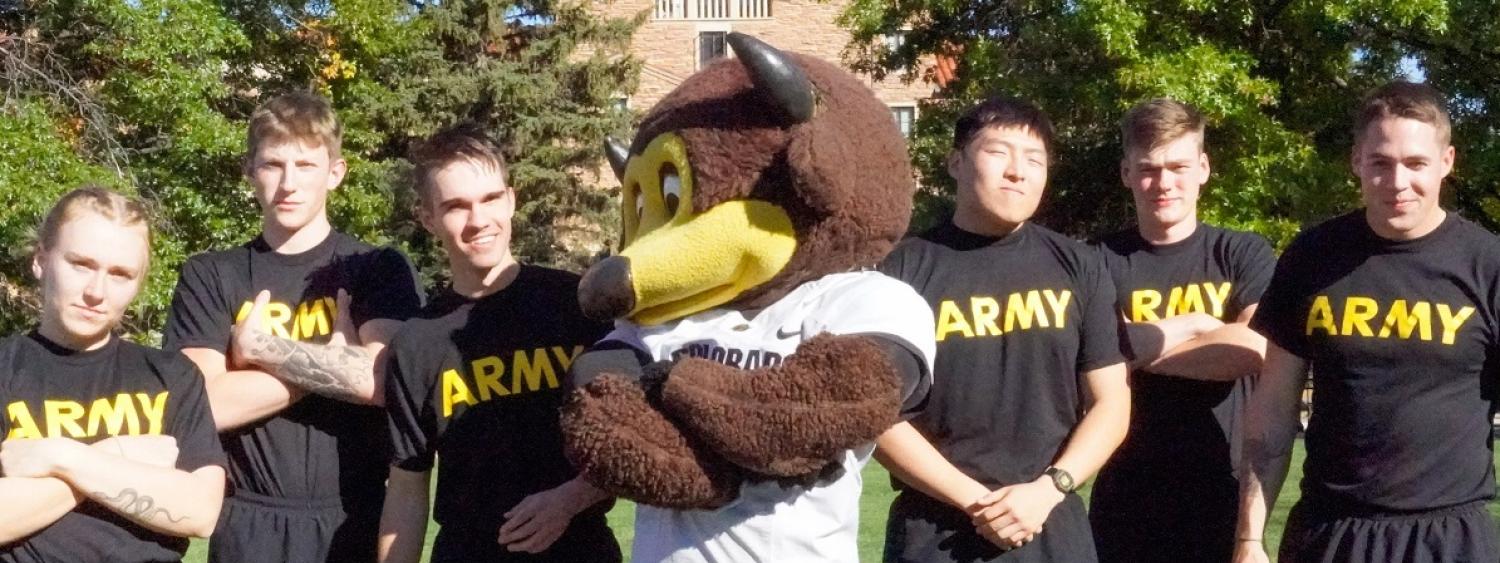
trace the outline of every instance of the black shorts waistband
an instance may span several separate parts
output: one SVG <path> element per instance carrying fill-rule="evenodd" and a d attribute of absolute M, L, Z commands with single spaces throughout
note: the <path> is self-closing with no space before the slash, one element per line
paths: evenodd
<path fill-rule="evenodd" d="M 1450 506 L 1431 509 L 1413 510 L 1395 510 L 1376 507 L 1352 505 L 1345 503 L 1332 504 L 1313 501 L 1307 503 L 1306 509 L 1309 515 L 1320 520 L 1354 519 L 1377 520 L 1415 520 L 1481 513 L 1488 514 L 1489 499 L 1480 499 Z"/>
<path fill-rule="evenodd" d="M 242 490 L 236 490 L 224 499 L 226 503 L 232 502 L 257 507 L 287 510 L 316 511 L 343 510 L 343 500 L 339 497 L 303 498 L 287 498 L 275 497 Z"/>

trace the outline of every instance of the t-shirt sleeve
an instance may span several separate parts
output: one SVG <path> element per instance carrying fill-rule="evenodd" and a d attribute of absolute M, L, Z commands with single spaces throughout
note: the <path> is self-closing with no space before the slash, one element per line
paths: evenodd
<path fill-rule="evenodd" d="M 388 428 L 393 448 L 392 464 L 404 470 L 418 472 L 430 470 L 434 463 L 437 439 L 440 431 L 437 409 L 432 403 L 434 386 L 437 374 L 413 361 L 417 355 L 413 347 L 420 344 L 411 340 L 403 329 L 389 347 L 391 355 L 386 364 L 386 378 L 385 393 Z"/>
<path fill-rule="evenodd" d="M 804 334 L 809 335 L 825 332 L 836 334 L 870 334 L 886 336 L 903 345 L 921 358 L 928 374 L 932 372 L 936 350 L 934 316 L 926 302 L 912 287 L 896 279 L 874 272 L 866 272 L 855 282 L 831 291 L 828 299 L 821 303 L 803 326 Z"/>
<path fill-rule="evenodd" d="M 186 348 L 207 348 L 227 353 L 233 322 L 233 313 L 220 289 L 220 285 L 212 265 L 203 260 L 189 259 L 183 266 L 174 292 L 163 337 L 163 349 L 176 351 Z"/>
<path fill-rule="evenodd" d="M 1077 365 L 1080 372 L 1089 371 L 1125 361 L 1119 335 L 1120 316 L 1116 308 L 1117 296 L 1115 286 L 1105 266 L 1101 255 L 1091 252 L 1081 253 L 1078 283 L 1080 294 L 1076 297 L 1082 323 L 1079 327 L 1080 342 Z"/>
<path fill-rule="evenodd" d="M 352 293 L 352 312 L 355 326 L 361 326 L 366 322 L 377 319 L 389 319 L 403 321 L 417 314 L 422 307 L 423 297 L 414 268 L 402 253 L 393 248 L 386 247 L 375 250 L 370 254 L 361 274 L 361 286 Z"/>
<path fill-rule="evenodd" d="M 1306 283 L 1301 274 L 1302 245 L 1298 241 L 1293 243 L 1276 263 L 1272 277 L 1259 301 L 1256 313 L 1248 326 L 1280 347 L 1300 357 L 1307 358 L 1309 351 L 1309 344 L 1305 336 L 1305 313 L 1302 309 Z"/>
<path fill-rule="evenodd" d="M 904 282 L 913 287 L 921 287 L 922 281 L 917 279 L 921 261 L 921 239 L 909 238 L 898 243 L 895 247 L 877 267 L 877 271 L 887 276 Z"/>
<path fill-rule="evenodd" d="M 166 433 L 176 438 L 179 452 L 176 468 L 190 472 L 209 465 L 225 466 L 227 462 L 216 428 L 212 411 L 206 393 L 203 375 L 195 365 L 184 357 L 174 355 L 174 370 L 177 374 L 169 391 L 173 403 L 172 418 Z"/>
<path fill-rule="evenodd" d="M 1233 255 L 1234 262 L 1233 269 L 1235 276 L 1229 301 L 1231 310 L 1242 311 L 1259 302 L 1269 284 L 1275 269 L 1276 257 L 1270 244 L 1262 237 L 1249 233 L 1243 233 Z"/>

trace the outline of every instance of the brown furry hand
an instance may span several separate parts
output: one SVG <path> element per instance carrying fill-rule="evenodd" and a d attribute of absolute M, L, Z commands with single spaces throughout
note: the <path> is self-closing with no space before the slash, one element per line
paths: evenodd
<path fill-rule="evenodd" d="M 755 473 L 778 478 L 813 478 L 839 458 L 841 451 L 870 442 L 898 421 L 901 393 L 899 378 L 882 349 L 865 337 L 824 335 L 808 339 L 779 366 L 749 372 L 694 357 L 681 360 L 673 369 L 662 390 L 663 408 L 690 432 L 728 460 Z"/>
<path fill-rule="evenodd" d="M 743 478 L 740 470 L 686 436 L 651 403 L 640 384 L 622 376 L 607 374 L 572 392 L 562 409 L 561 422 L 567 459 L 593 484 L 603 490 L 644 504 L 677 509 L 710 509 L 724 505 L 736 497 Z"/>

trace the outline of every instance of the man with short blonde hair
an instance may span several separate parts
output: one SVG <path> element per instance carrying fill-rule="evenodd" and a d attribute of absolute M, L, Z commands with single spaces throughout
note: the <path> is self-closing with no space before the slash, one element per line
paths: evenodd
<path fill-rule="evenodd" d="M 1194 138 L 1200 151 L 1205 150 L 1205 139 L 1206 119 L 1192 106 L 1170 98 L 1156 98 L 1139 103 L 1127 112 L 1121 123 L 1122 139 L 1126 155 L 1136 151 L 1149 151 L 1190 135 Z"/>
<path fill-rule="evenodd" d="M 293 92 L 271 99 L 257 108 L 251 115 L 249 120 L 246 146 L 247 154 L 254 154 L 263 144 L 294 140 L 322 146 L 333 160 L 341 160 L 342 127 L 329 103 L 323 98 L 307 92 Z"/>
<path fill-rule="evenodd" d="M 1375 90 L 1356 115 L 1351 163 L 1364 207 L 1304 231 L 1286 248 L 1251 326 L 1271 342 L 1249 408 L 1235 562 L 1268 562 L 1264 525 L 1286 475 L 1298 426 L 1296 405 L 1309 367 L 1314 381 L 1312 413 L 1305 434 L 1306 456 L 1300 498 L 1288 516 L 1278 559 L 1283 562 L 1463 562 L 1500 560 L 1500 538 L 1486 505 L 1495 497 L 1492 418 L 1500 357 L 1500 240 L 1483 228 L 1442 208 L 1439 196 L 1456 159 L 1442 94 L 1425 84 L 1395 82 Z"/>
<path fill-rule="evenodd" d="M 1276 262 L 1270 245 L 1258 235 L 1199 223 L 1196 203 L 1211 171 L 1205 150 L 1205 118 L 1189 104 L 1163 97 L 1136 104 L 1120 123 L 1125 150 L 1120 163 L 1121 181 L 1132 194 L 1137 224 L 1104 237 L 1098 246 L 1116 287 L 1116 307 L 1123 318 L 1122 340 L 1131 368 L 1132 403 L 1130 429 L 1122 446 L 1100 472 L 1091 497 L 1090 520 L 1102 563 L 1137 563 L 1226 560 L 1232 555 L 1237 485 L 1232 461 L 1250 376 L 1258 370 L 1265 340 L 1246 327 Z"/>
<path fill-rule="evenodd" d="M 236 248 L 194 256 L 183 265 L 163 340 L 169 349 L 180 349 L 203 370 L 214 414 L 227 453 L 233 489 L 209 548 L 211 562 L 373 561 L 389 451 L 380 405 L 383 401 L 382 351 L 400 323 L 420 307 L 421 297 L 409 262 L 393 248 L 376 248 L 332 229 L 327 216 L 327 198 L 347 173 L 339 151 L 342 133 L 329 102 L 311 94 L 295 93 L 269 100 L 252 114 L 244 172 L 260 205 L 262 232 L 255 240 Z"/>

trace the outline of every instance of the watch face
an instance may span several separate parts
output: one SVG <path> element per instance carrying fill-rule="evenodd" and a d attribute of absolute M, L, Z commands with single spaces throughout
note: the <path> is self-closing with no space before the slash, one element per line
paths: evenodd
<path fill-rule="evenodd" d="M 1044 472 L 1052 478 L 1056 487 L 1062 492 L 1069 493 L 1074 490 L 1074 482 L 1072 476 L 1064 470 L 1055 467 L 1051 467 Z"/>
<path fill-rule="evenodd" d="M 1074 489 L 1074 485 L 1072 477 L 1067 473 L 1063 471 L 1058 471 L 1055 475 L 1058 485 L 1063 489 L 1070 492 Z"/>

